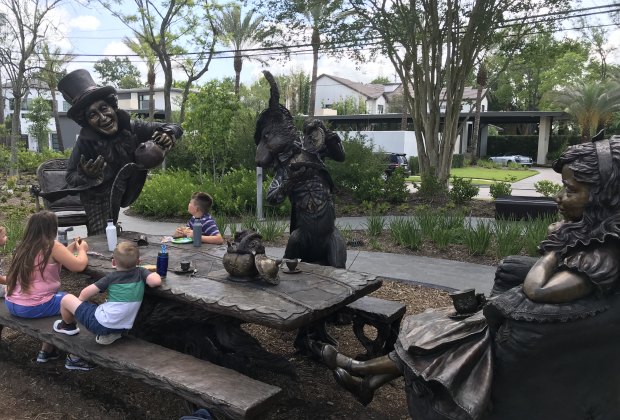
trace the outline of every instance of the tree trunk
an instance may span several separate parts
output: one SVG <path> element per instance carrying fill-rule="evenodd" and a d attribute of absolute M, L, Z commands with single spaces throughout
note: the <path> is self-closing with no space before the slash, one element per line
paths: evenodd
<path fill-rule="evenodd" d="M 320 35 L 318 29 L 314 26 L 312 36 L 313 62 L 312 74 L 311 79 L 311 86 L 309 102 L 308 107 L 308 113 L 309 117 L 313 118 L 315 113 L 316 91 L 318 64 L 320 43 Z"/>
<path fill-rule="evenodd" d="M 240 100 L 240 75 L 242 68 L 242 57 L 239 51 L 236 51 L 235 54 L 234 60 L 235 82 L 235 94 L 238 100 L 239 98 Z"/>
<path fill-rule="evenodd" d="M 165 105 L 164 109 L 165 115 L 165 123 L 172 123 L 171 95 L 170 90 L 171 90 L 173 78 L 172 73 L 172 66 L 170 60 L 166 60 L 160 59 L 165 78 L 164 83 L 164 103 Z"/>
<path fill-rule="evenodd" d="M 54 86 L 50 86 L 50 90 L 52 99 L 52 111 L 55 122 L 57 140 L 58 144 L 58 148 L 60 152 L 64 152 L 64 144 L 62 136 L 61 131 L 60 121 L 58 113 L 58 107 L 56 99 L 56 90 Z"/>
<path fill-rule="evenodd" d="M 21 126 L 20 115 L 22 99 L 20 95 L 15 96 L 15 89 L 14 91 L 14 107 L 12 115 L 11 140 L 10 172 L 10 176 L 14 176 L 18 174 L 18 161 L 17 157 L 18 145 L 21 138 Z"/>
<path fill-rule="evenodd" d="M 476 164 L 478 157 L 478 142 L 480 122 L 481 105 L 483 86 L 479 84 L 477 87 L 477 91 L 476 106 L 473 131 L 472 136 L 473 145 L 472 143 L 471 162 L 472 165 Z"/>
<path fill-rule="evenodd" d="M 156 76 L 154 63 L 150 62 L 148 66 L 147 82 L 149 87 L 149 121 L 154 121 L 155 107 L 155 103 L 154 92 Z"/>

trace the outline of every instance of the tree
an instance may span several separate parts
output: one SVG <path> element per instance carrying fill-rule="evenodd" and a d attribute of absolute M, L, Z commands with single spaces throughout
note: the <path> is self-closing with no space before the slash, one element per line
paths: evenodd
<path fill-rule="evenodd" d="M 207 38 L 212 25 L 209 3 L 197 11 L 193 0 L 163 0 L 159 2 L 152 0 L 134 0 L 136 12 L 128 12 L 127 2 L 122 0 L 100 0 L 103 6 L 108 10 L 133 32 L 134 36 L 148 45 L 158 60 L 164 75 L 164 105 L 166 122 L 172 122 L 172 110 L 170 90 L 173 82 L 174 57 L 198 51 L 198 55 L 192 56 L 193 64 L 191 68 L 192 77 L 200 78 L 207 70 L 213 53 L 213 48 L 205 48 L 210 42 Z M 192 50 L 187 50 L 182 46 L 189 44 Z M 187 86 L 188 92 L 191 85 L 191 81 Z M 205 25 L 205 21 L 211 24 Z"/>
<path fill-rule="evenodd" d="M 155 105 L 154 93 L 156 78 L 156 73 L 155 69 L 156 65 L 156 58 L 149 46 L 143 40 L 124 38 L 123 43 L 139 56 L 146 61 L 147 69 L 147 84 L 149 88 L 149 120 L 154 121 Z"/>
<path fill-rule="evenodd" d="M 125 56 L 124 58 L 116 57 L 113 60 L 106 58 L 97 61 L 94 65 L 94 69 L 98 74 L 103 84 L 125 89 L 137 88 L 143 85 L 140 82 L 140 73 L 137 67 Z"/>
<path fill-rule="evenodd" d="M 338 115 L 344 115 L 365 114 L 367 111 L 366 107 L 366 103 L 363 97 L 352 97 L 350 96 L 333 103 L 331 108 L 336 110 Z"/>
<path fill-rule="evenodd" d="M 587 142 L 601 129 L 606 127 L 612 120 L 615 113 L 620 111 L 620 85 L 615 81 L 610 81 L 606 82 L 587 82 L 570 86 L 552 94 L 553 103 L 560 107 L 566 112 L 571 114 L 581 129 L 582 142 Z"/>
<path fill-rule="evenodd" d="M 495 36 L 505 15 L 525 14 L 530 10 L 538 10 L 533 0 L 474 0 L 469 2 L 458 0 L 424 0 L 381 2 L 370 0 L 347 0 L 359 17 L 349 27 L 362 39 L 379 39 L 377 49 L 390 59 L 402 83 L 405 99 L 413 119 L 421 173 L 423 183 L 437 179 L 441 185 L 447 185 L 454 149 L 463 124 L 460 116 L 464 89 L 473 72 L 474 64 L 497 40 Z M 562 0 L 551 0 L 545 4 L 549 12 L 554 12 Z"/>
<path fill-rule="evenodd" d="M 369 83 L 374 84 L 379 84 L 383 85 L 391 83 L 390 82 L 389 78 L 385 76 L 378 76 Z"/>
<path fill-rule="evenodd" d="M 200 174 L 202 175 L 205 162 L 210 167 L 214 178 L 224 173 L 234 160 L 235 151 L 231 146 L 231 136 L 233 132 L 233 127 L 232 123 L 241 107 L 234 93 L 231 85 L 214 81 L 209 81 L 197 93 L 190 93 L 188 100 L 188 111 L 184 127 L 185 131 L 184 142 L 192 155 L 198 161 Z"/>
<path fill-rule="evenodd" d="M 41 151 L 49 148 L 49 135 L 50 131 L 48 127 L 52 109 L 48 101 L 41 97 L 35 97 L 29 104 L 29 109 L 26 117 L 31 123 L 27 132 L 37 140 L 38 150 Z"/>
<path fill-rule="evenodd" d="M 15 175 L 17 171 L 17 152 L 18 142 L 21 136 L 20 111 L 23 99 L 29 90 L 29 82 L 34 72 L 40 69 L 36 54 L 46 36 L 50 35 L 55 29 L 48 18 L 49 13 L 60 4 L 63 0 L 0 0 L 0 8 L 5 13 L 2 18 L 4 39 L 0 41 L 0 60 L 11 84 L 13 99 L 13 109 L 11 125 L 11 145 L 10 174 Z"/>
<path fill-rule="evenodd" d="M 352 15 L 352 11 L 343 9 L 343 0 L 269 0 L 264 4 L 270 14 L 274 17 L 275 25 L 284 25 L 289 28 L 288 37 L 295 37 L 294 43 L 299 43 L 300 37 L 307 41 L 309 40 L 312 48 L 313 58 L 313 64 L 311 78 L 310 94 L 307 113 L 310 117 L 314 116 L 316 97 L 316 89 L 319 53 L 322 49 L 332 54 L 338 54 L 338 43 L 346 42 L 348 37 L 352 37 L 353 33 L 341 30 L 341 23 Z"/>
<path fill-rule="evenodd" d="M 46 44 L 42 46 L 41 54 L 43 61 L 43 67 L 40 71 L 38 78 L 46 83 L 50 90 L 52 101 L 52 114 L 55 121 L 56 133 L 59 150 L 62 152 L 64 151 L 64 143 L 61 130 L 56 95 L 58 81 L 66 74 L 65 65 L 71 61 L 72 57 L 68 54 L 61 54 L 60 48 L 50 49 L 50 45 Z"/>
<path fill-rule="evenodd" d="M 220 41 L 226 46 L 234 50 L 235 93 L 239 99 L 240 93 L 240 76 L 244 59 L 250 60 L 251 56 L 244 53 L 244 51 L 262 43 L 266 38 L 270 36 L 271 32 L 265 29 L 265 18 L 261 15 L 255 15 L 255 10 L 250 10 L 242 17 L 241 7 L 237 3 L 225 8 L 216 14 L 215 25 Z"/>
<path fill-rule="evenodd" d="M 487 85 L 488 75 L 485 62 L 481 62 L 479 66 L 476 78 L 477 94 L 475 105 L 475 116 L 472 137 L 472 142 L 473 142 L 471 154 L 471 160 L 472 164 L 475 164 L 478 158 L 478 140 L 480 124 L 481 103 L 483 96 L 483 92 Z"/>

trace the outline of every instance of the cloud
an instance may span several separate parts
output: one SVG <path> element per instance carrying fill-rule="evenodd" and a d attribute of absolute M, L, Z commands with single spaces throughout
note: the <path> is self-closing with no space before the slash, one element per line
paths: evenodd
<path fill-rule="evenodd" d="M 93 31 L 98 29 L 101 25 L 101 21 L 97 17 L 90 15 L 82 15 L 73 18 L 69 20 L 68 25 L 70 28 L 74 28 L 85 31 Z"/>

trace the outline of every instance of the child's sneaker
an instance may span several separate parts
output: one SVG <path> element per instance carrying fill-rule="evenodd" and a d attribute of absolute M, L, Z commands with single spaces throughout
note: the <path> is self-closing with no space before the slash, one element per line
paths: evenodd
<path fill-rule="evenodd" d="M 65 363 L 65 368 L 71 370 L 76 370 L 89 371 L 96 367 L 95 365 L 77 356 L 67 355 Z"/>
<path fill-rule="evenodd" d="M 41 363 L 45 363 L 51 360 L 55 360 L 59 358 L 60 355 L 56 349 L 52 350 L 54 351 L 49 352 L 43 351 L 44 350 L 39 351 L 36 358 L 36 362 Z"/>
<path fill-rule="evenodd" d="M 113 334 L 101 335 L 96 335 L 96 342 L 101 345 L 109 345 L 121 338 L 122 334 L 118 333 L 111 333 Z"/>
<path fill-rule="evenodd" d="M 66 323 L 62 320 L 58 320 L 54 322 L 53 327 L 54 331 L 68 335 L 74 335 L 79 334 L 80 330 L 76 323 L 68 324 Z"/>

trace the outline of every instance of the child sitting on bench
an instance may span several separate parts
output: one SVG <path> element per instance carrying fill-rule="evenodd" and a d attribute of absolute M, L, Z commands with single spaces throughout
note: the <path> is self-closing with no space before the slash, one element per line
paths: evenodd
<path fill-rule="evenodd" d="M 116 267 L 116 272 L 109 274 L 83 289 L 78 297 L 71 294 L 65 295 L 61 302 L 61 313 L 62 319 L 55 322 L 53 328 L 57 332 L 69 335 L 76 335 L 80 331 L 76 324 L 76 319 L 90 331 L 96 335 L 96 343 L 103 345 L 108 345 L 119 339 L 123 333 L 132 328 L 143 298 L 145 282 L 149 287 L 156 287 L 161 285 L 161 279 L 160 275 L 138 266 L 139 260 L 139 250 L 136 244 L 129 242 L 120 242 L 113 252 L 113 263 Z M 108 298 L 103 304 L 99 305 L 87 301 L 98 293 L 108 290 Z"/>

